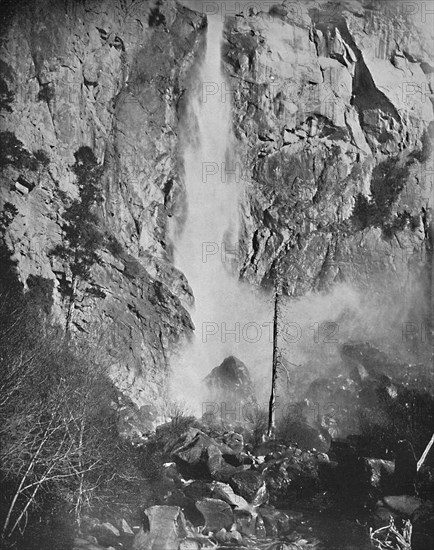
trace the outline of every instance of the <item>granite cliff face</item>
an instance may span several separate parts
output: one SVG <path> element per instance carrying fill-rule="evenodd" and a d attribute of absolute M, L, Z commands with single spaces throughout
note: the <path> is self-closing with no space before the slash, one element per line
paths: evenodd
<path fill-rule="evenodd" d="M 190 303 L 192 296 L 187 281 L 171 264 L 171 252 L 167 229 L 168 220 L 174 213 L 183 189 L 176 131 L 190 69 L 203 41 L 206 22 L 202 16 L 172 2 L 42 2 L 18 3 L 7 18 L 1 50 L 4 100 L 1 123 L 4 140 L 1 186 L 2 213 L 11 215 L 5 231 L 5 242 L 13 254 L 21 281 L 25 284 L 31 274 L 54 281 L 54 315 L 63 324 L 69 308 L 69 295 L 61 290 L 72 286 L 71 258 L 62 259 L 52 251 L 65 243 L 65 215 L 74 200 L 80 201 L 78 181 L 72 167 L 77 164 L 75 153 L 84 145 L 92 149 L 101 168 L 98 184 L 102 200 L 92 211 L 98 218 L 98 261 L 91 263 L 89 278 L 77 278 L 70 327 L 72 332 L 89 336 L 101 350 L 119 388 L 139 405 L 148 405 L 161 397 L 167 370 L 169 352 L 182 336 L 192 332 L 192 323 L 180 300 Z"/>
<path fill-rule="evenodd" d="M 95 210 L 98 220 L 98 260 L 91 265 L 89 277 L 76 279 L 70 329 L 77 334 L 89 335 L 105 354 L 118 387 L 140 407 L 164 401 L 164 386 L 171 352 L 194 328 L 184 304 L 192 303 L 193 294 L 185 277 L 173 266 L 168 224 L 169 217 L 181 218 L 186 206 L 178 129 L 192 69 L 204 46 L 206 18 L 170 0 L 148 2 L 110 1 L 62 2 L 42 1 L 21 4 L 8 16 L 1 46 L 3 80 L 1 126 L 6 145 L 3 149 L 0 204 L 5 242 L 16 263 L 20 279 L 25 285 L 31 275 L 50 279 L 54 284 L 54 316 L 65 324 L 70 309 L 71 261 L 51 252 L 65 241 L 65 214 L 81 193 L 73 167 L 80 146 L 92 149 L 101 168 L 100 191 L 102 199 Z M 416 291 L 428 291 L 433 238 L 431 220 L 433 114 L 429 41 L 415 17 L 411 20 L 393 2 L 334 4 L 284 2 L 264 11 L 246 10 L 226 21 L 225 68 L 231 77 L 235 132 L 240 147 L 238 168 L 245 183 L 242 210 L 240 277 L 253 284 L 266 286 L 280 273 L 287 293 L 297 296 L 344 281 L 365 289 L 392 285 L 398 295 L 410 280 L 419 280 Z"/>
<path fill-rule="evenodd" d="M 429 263 L 432 247 L 431 204 L 432 188 L 432 161 L 430 141 L 433 132 L 432 83 L 432 62 L 429 52 L 429 33 L 424 33 L 421 14 L 411 22 L 399 2 L 353 3 L 285 2 L 264 11 L 247 8 L 229 22 L 227 30 L 226 65 L 232 77 L 232 93 L 235 109 L 235 127 L 241 146 L 240 176 L 245 183 L 242 277 L 253 283 L 266 284 L 279 272 L 289 295 L 300 296 L 312 289 L 324 289 L 339 281 L 349 281 L 367 289 L 380 278 L 390 286 L 390 276 L 403 287 L 410 275 L 420 278 Z"/>

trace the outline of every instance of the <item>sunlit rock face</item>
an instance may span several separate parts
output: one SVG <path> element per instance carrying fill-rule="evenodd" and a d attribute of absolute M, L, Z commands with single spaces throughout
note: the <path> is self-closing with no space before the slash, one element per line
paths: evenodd
<path fill-rule="evenodd" d="M 248 6 L 227 22 L 225 60 L 231 81 L 236 133 L 243 151 L 240 173 L 245 189 L 241 275 L 253 283 L 267 284 L 277 272 L 281 272 L 287 292 L 298 297 L 313 289 L 325 289 L 340 281 L 353 282 L 366 289 L 378 284 L 403 286 L 411 275 L 420 281 L 430 260 L 432 241 L 431 217 L 432 165 L 430 138 L 433 130 L 432 87 L 432 61 L 430 57 L 430 30 L 422 16 L 407 19 L 400 2 L 352 3 L 284 2 L 280 7 L 252 9 Z"/>
<path fill-rule="evenodd" d="M 36 0 L 8 16 L 1 45 L 2 75 L 14 99 L 1 112 L 1 132 L 13 132 L 28 152 L 44 151 L 50 162 L 24 167 L 8 161 L 1 174 L 0 211 L 10 202 L 17 210 L 6 230 L 5 243 L 14 254 L 20 279 L 25 283 L 32 274 L 54 281 L 54 317 L 64 324 L 69 301 L 61 290 L 71 278 L 71 265 L 49 253 L 64 240 L 64 211 L 79 192 L 73 170 L 74 154 L 83 144 L 90 147 L 103 167 L 102 202 L 96 209 L 104 242 L 89 279 L 79 283 L 70 331 L 92 338 L 118 387 L 139 406 L 147 407 L 150 426 L 158 416 L 149 408 L 161 402 L 169 358 L 180 339 L 194 330 L 184 304 L 192 304 L 194 290 L 173 263 L 173 244 L 169 238 L 168 218 L 185 218 L 185 185 L 180 157 L 179 124 L 196 61 L 204 50 L 206 17 L 168 0 L 132 3 L 120 1 L 63 2 Z M 319 2 L 283 2 L 279 7 L 243 10 L 225 21 L 224 67 L 233 92 L 223 96 L 232 102 L 233 128 L 237 142 L 242 195 L 240 274 L 245 281 L 266 287 L 278 272 L 282 276 L 284 293 L 299 297 L 312 290 L 326 290 L 343 281 L 395 297 L 410 296 L 410 307 L 422 318 L 431 300 L 423 298 L 432 251 L 431 199 L 432 187 L 432 61 L 429 55 L 429 38 L 420 11 L 409 18 L 397 2 L 341 2 L 329 5 Z"/>
<path fill-rule="evenodd" d="M 2 173 L 0 211 L 8 201 L 19 210 L 7 229 L 6 242 L 14 254 L 20 278 L 25 283 L 30 275 L 35 274 L 55 281 L 55 316 L 61 324 L 65 322 L 68 300 L 62 293 L 62 284 L 71 278 L 70 264 L 49 253 L 63 240 L 64 212 L 71 200 L 78 197 L 78 187 L 71 167 L 75 162 L 74 153 L 82 146 L 89 146 L 104 167 L 101 188 L 103 199 L 96 212 L 104 243 L 98 252 L 100 260 L 92 266 L 90 279 L 79 282 L 70 328 L 73 333 L 91 338 L 118 387 L 139 405 L 157 405 L 167 371 L 168 355 L 180 336 L 191 333 L 192 323 L 180 300 L 191 301 L 191 291 L 184 277 L 173 267 L 167 229 L 168 220 L 174 213 L 183 189 L 178 152 L 177 125 L 190 70 L 202 43 L 206 22 L 203 17 L 171 1 L 130 3 L 121 1 L 63 2 L 41 0 L 18 8 L 7 17 L 1 51 L 4 78 L 14 97 L 8 108 L 2 110 L 1 131 L 12 131 L 30 153 L 42 149 L 50 161 L 33 170 L 8 162 Z M 35 186 L 31 191 L 16 189 L 13 184 L 21 174 Z"/>

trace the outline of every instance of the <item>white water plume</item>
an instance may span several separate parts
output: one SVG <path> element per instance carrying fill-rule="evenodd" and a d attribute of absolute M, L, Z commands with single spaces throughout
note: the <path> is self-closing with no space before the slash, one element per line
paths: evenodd
<path fill-rule="evenodd" d="M 219 16 L 208 18 L 207 44 L 206 52 L 199 71 L 197 87 L 190 93 L 188 114 L 183 122 L 184 161 L 187 198 L 187 215 L 181 235 L 175 238 L 175 264 L 185 274 L 194 293 L 195 305 L 190 311 L 196 328 L 192 343 L 173 362 L 172 394 L 199 414 L 203 396 L 202 379 L 227 356 L 236 355 L 253 371 L 269 370 L 271 360 L 271 305 L 250 287 L 238 281 L 239 201 L 241 183 L 233 172 L 236 165 L 236 143 L 232 131 L 232 118 L 229 88 L 221 69 L 221 50 L 223 23 Z"/>
<path fill-rule="evenodd" d="M 237 165 L 236 142 L 232 132 L 232 119 L 229 86 L 222 72 L 221 50 L 224 19 L 218 15 L 208 17 L 207 49 L 198 72 L 195 86 L 189 93 L 187 113 L 184 117 L 182 136 L 187 202 L 187 213 L 181 234 L 175 236 L 175 264 L 186 276 L 194 294 L 195 304 L 190 310 L 196 329 L 191 343 L 185 347 L 180 355 L 172 360 L 172 398 L 185 404 L 190 411 L 200 416 L 206 396 L 202 379 L 229 355 L 235 355 L 247 365 L 255 382 L 258 401 L 265 406 L 269 395 L 271 373 L 273 299 L 238 280 L 237 251 L 239 232 L 239 204 L 244 190 L 230 171 Z M 414 319 L 409 317 L 410 307 L 401 301 L 395 284 L 372 280 L 369 289 L 361 291 L 349 282 L 336 285 L 327 293 L 311 293 L 301 298 L 282 298 L 279 319 L 279 347 L 288 369 L 289 389 L 285 389 L 283 400 L 299 400 L 312 379 L 334 375 L 335 367 L 343 366 L 339 347 L 349 340 L 368 341 L 397 356 L 404 356 L 408 346 L 402 335 L 403 322 Z M 412 304 L 424 294 L 418 286 L 408 298 Z"/>

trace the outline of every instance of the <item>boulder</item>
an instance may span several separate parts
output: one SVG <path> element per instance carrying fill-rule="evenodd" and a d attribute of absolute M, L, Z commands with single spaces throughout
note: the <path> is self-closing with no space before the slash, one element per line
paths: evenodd
<path fill-rule="evenodd" d="M 221 364 L 213 369 L 203 381 L 208 393 L 208 401 L 215 405 L 212 409 L 204 415 L 203 420 L 207 422 L 222 422 L 226 424 L 239 424 L 243 423 L 242 413 L 241 412 L 246 404 L 256 404 L 256 399 L 249 371 L 244 363 L 234 356 L 229 356 Z"/>
<path fill-rule="evenodd" d="M 223 528 L 218 531 L 214 535 L 216 539 L 219 543 L 224 543 L 228 541 L 228 534 L 226 529 L 224 528 Z"/>
<path fill-rule="evenodd" d="M 227 534 L 227 542 L 234 544 L 239 545 L 243 542 L 243 538 L 241 533 L 236 530 L 233 530 L 228 533 Z"/>
<path fill-rule="evenodd" d="M 186 483 L 183 487 L 182 490 L 185 496 L 195 501 L 210 497 L 212 496 L 213 490 L 211 484 L 206 482 L 202 480 L 195 480 Z"/>
<path fill-rule="evenodd" d="M 279 536 L 285 535 L 289 533 L 291 529 L 290 520 L 287 514 L 269 505 L 262 505 L 258 511 L 259 515 L 262 519 L 267 537 L 273 538 Z"/>
<path fill-rule="evenodd" d="M 260 466 L 270 498 L 270 503 L 279 507 L 285 507 L 301 500 L 308 501 L 321 491 L 322 485 L 320 477 L 320 473 L 322 464 L 327 462 L 328 457 L 322 453 L 317 453 L 300 449 L 296 447 L 289 447 L 282 453 L 282 457 L 278 459 L 270 459 Z"/>
<path fill-rule="evenodd" d="M 314 427 L 302 420 L 295 421 L 286 423 L 279 433 L 280 438 L 287 444 L 295 444 L 304 449 L 315 450 L 327 452 L 330 446 L 330 437 L 328 433 L 324 433 L 319 427 Z"/>
<path fill-rule="evenodd" d="M 253 513 L 248 511 L 242 510 L 234 510 L 235 525 L 237 530 L 238 531 L 247 537 L 253 537 L 266 538 L 266 530 L 262 518 L 258 516 L 256 512 Z"/>
<path fill-rule="evenodd" d="M 206 498 L 196 503 L 196 506 L 203 516 L 205 520 L 205 527 L 210 531 L 214 532 L 219 531 L 223 528 L 230 529 L 234 522 L 234 517 L 231 506 L 226 502 L 222 500 L 213 498 Z"/>
<path fill-rule="evenodd" d="M 149 531 L 145 532 L 143 528 L 136 534 L 133 544 L 133 550 L 178 550 L 180 541 L 186 538 L 188 534 L 184 516 L 180 508 L 176 506 L 153 506 L 144 511 L 149 520 Z"/>
<path fill-rule="evenodd" d="M 260 472 L 253 470 L 248 470 L 233 475 L 229 481 L 230 485 L 237 494 L 240 495 L 250 503 L 254 504 L 255 506 L 259 506 L 267 501 L 267 496 L 265 482 L 264 478 Z"/>
<path fill-rule="evenodd" d="M 236 456 L 229 453 L 222 454 L 223 449 L 217 445 L 208 446 L 208 459 L 207 466 L 212 478 L 221 481 L 227 481 L 234 473 L 240 472 L 249 467 L 244 465 Z"/>
<path fill-rule="evenodd" d="M 227 484 L 219 482 L 213 484 L 212 492 L 212 496 L 219 499 L 223 500 L 227 503 L 234 508 L 249 510 L 249 505 L 245 499 L 240 495 L 235 493 L 231 486 Z"/>
<path fill-rule="evenodd" d="M 182 474 L 188 477 L 226 481 L 232 475 L 249 467 L 243 465 L 242 459 L 238 457 L 230 447 L 217 441 L 196 428 L 190 428 L 180 440 L 172 455 Z"/>

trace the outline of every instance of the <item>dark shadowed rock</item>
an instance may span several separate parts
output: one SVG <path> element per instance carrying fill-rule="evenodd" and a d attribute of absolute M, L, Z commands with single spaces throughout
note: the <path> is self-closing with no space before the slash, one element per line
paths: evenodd
<path fill-rule="evenodd" d="M 242 416 L 241 412 L 243 405 L 247 404 L 256 403 L 256 400 L 250 374 L 245 364 L 234 356 L 230 356 L 223 361 L 219 366 L 214 368 L 208 376 L 203 381 L 206 388 L 207 388 L 209 401 L 215 405 L 203 418 L 206 422 L 221 421 L 230 424 L 242 423 Z"/>
<path fill-rule="evenodd" d="M 236 474 L 232 476 L 229 482 L 231 486 L 238 495 L 240 495 L 250 503 L 256 501 L 255 503 L 258 507 L 266 501 L 267 497 L 264 478 L 260 472 L 253 470 L 248 470 Z"/>
<path fill-rule="evenodd" d="M 185 496 L 195 501 L 212 496 L 212 488 L 210 483 L 207 483 L 202 480 L 193 480 L 192 482 L 185 485 L 182 489 Z"/>
<path fill-rule="evenodd" d="M 268 505 L 264 505 L 259 508 L 258 512 L 263 521 L 267 537 L 275 537 L 284 535 L 289 533 L 291 529 L 290 519 L 289 519 L 288 515 L 283 512 L 278 510 L 272 506 Z"/>
<path fill-rule="evenodd" d="M 223 528 L 230 529 L 234 521 L 234 518 L 231 506 L 222 500 L 211 498 L 206 498 L 196 503 L 196 506 L 203 516 L 205 520 L 205 527 L 209 530 L 215 532 L 220 530 Z"/>
<path fill-rule="evenodd" d="M 387 507 L 393 511 L 402 515 L 405 517 L 409 518 L 422 506 L 423 502 L 420 498 L 407 495 L 393 495 L 383 497 L 383 501 Z"/>
<path fill-rule="evenodd" d="M 306 422 L 299 420 L 300 421 L 289 422 L 281 427 L 279 434 L 283 441 L 288 444 L 295 444 L 304 449 L 313 449 L 324 452 L 327 452 L 330 446 L 330 436 L 324 433 L 317 427 L 313 427 Z"/>
<path fill-rule="evenodd" d="M 401 440 L 397 442 L 395 450 L 395 469 L 394 473 L 395 475 L 396 491 L 401 492 L 404 494 L 413 494 L 415 490 L 415 483 L 417 472 L 417 461 L 413 447 L 409 441 L 405 440 Z"/>
<path fill-rule="evenodd" d="M 280 458 L 271 458 L 265 462 L 260 466 L 270 498 L 270 503 L 279 507 L 287 507 L 301 501 L 309 502 L 317 494 L 321 491 L 322 485 L 320 477 L 321 466 L 329 461 L 328 456 L 323 453 L 319 453 L 303 450 L 296 447 L 289 447 L 281 454 Z"/>

